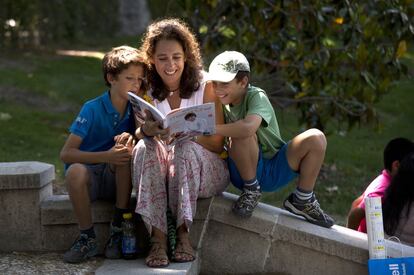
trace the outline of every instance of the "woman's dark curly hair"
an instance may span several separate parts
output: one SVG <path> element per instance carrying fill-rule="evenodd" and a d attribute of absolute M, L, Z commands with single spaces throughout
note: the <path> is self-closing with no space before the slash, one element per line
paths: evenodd
<path fill-rule="evenodd" d="M 168 96 L 170 92 L 163 82 L 155 67 L 151 62 L 154 54 L 157 43 L 162 40 L 174 40 L 181 44 L 185 57 L 184 69 L 180 81 L 180 98 L 190 98 L 194 91 L 196 91 L 200 86 L 202 65 L 202 61 L 199 46 L 194 34 L 191 31 L 187 24 L 180 20 L 175 18 L 170 18 L 157 21 L 149 25 L 146 32 L 143 37 L 141 49 L 148 67 L 148 83 L 152 89 L 152 96 L 160 101 L 164 100 Z"/>
<path fill-rule="evenodd" d="M 392 179 L 390 184 L 385 193 L 383 207 L 384 231 L 389 235 L 393 235 L 398 227 L 400 217 L 404 216 L 408 218 L 411 205 L 414 200 L 414 153 L 405 157 L 400 163 L 397 173 Z"/>

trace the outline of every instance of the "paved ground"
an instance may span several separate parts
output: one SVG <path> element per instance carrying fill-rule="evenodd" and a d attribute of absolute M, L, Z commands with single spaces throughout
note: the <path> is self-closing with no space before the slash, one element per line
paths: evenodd
<path fill-rule="evenodd" d="M 81 264 L 69 264 L 62 261 L 63 253 L 32 253 L 14 252 L 12 253 L 0 253 L 0 275 L 30 275 L 34 274 L 43 275 L 66 275 L 70 275 L 74 274 L 78 275 L 91 274 L 106 275 L 118 274 L 133 275 L 141 274 L 142 275 L 172 275 L 197 274 L 199 264 L 198 260 L 190 263 L 171 263 L 167 268 L 149 268 L 145 265 L 143 256 L 135 260 L 106 260 L 102 257 L 95 257 Z"/>
<path fill-rule="evenodd" d="M 103 264 L 104 258 L 100 257 L 95 257 L 84 263 L 80 264 L 69 264 L 62 261 L 62 254 L 58 253 L 32 253 L 15 252 L 11 253 L 0 253 L 0 274 L 94 274 L 94 271 Z"/>

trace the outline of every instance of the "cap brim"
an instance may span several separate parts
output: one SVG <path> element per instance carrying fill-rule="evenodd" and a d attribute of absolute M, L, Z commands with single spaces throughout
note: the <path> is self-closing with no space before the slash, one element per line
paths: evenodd
<path fill-rule="evenodd" d="M 209 71 L 207 78 L 209 79 L 207 80 L 213 81 L 224 82 L 228 82 L 232 81 L 235 77 L 237 73 L 233 73 L 225 72 L 221 71 L 223 72 L 214 72 L 210 73 Z"/>

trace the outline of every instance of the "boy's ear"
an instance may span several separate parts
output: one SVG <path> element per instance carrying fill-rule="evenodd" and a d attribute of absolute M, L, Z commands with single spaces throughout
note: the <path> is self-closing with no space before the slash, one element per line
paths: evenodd
<path fill-rule="evenodd" d="M 110 73 L 107 73 L 106 76 L 109 83 L 112 84 L 112 82 L 116 79 L 114 75 Z"/>
<path fill-rule="evenodd" d="M 249 78 L 246 76 L 244 76 L 241 82 L 242 82 L 243 89 L 244 88 L 246 88 L 249 82 Z"/>

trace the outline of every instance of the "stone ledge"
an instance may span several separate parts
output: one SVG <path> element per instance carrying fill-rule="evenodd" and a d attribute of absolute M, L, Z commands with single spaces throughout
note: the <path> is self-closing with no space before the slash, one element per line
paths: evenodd
<path fill-rule="evenodd" d="M 279 208 L 260 203 L 250 219 L 242 219 L 235 216 L 231 213 L 231 206 L 238 196 L 224 192 L 223 196 L 215 198 L 212 205 L 205 241 L 202 247 L 202 272 L 208 274 L 264 273 L 282 272 L 284 274 L 305 274 L 307 265 L 311 274 L 327 272 L 335 272 L 335 274 L 367 274 L 368 248 L 367 235 L 336 225 L 329 229 L 311 224 L 299 217 Z M 388 257 L 401 257 L 401 251 L 404 251 L 404 256 L 414 255 L 414 248 L 386 240 L 386 245 L 388 249 Z M 312 265 L 309 265 L 309 259 L 313 259 Z M 303 257 L 297 257 L 303 253 Z"/>
<path fill-rule="evenodd" d="M 52 225 L 75 224 L 77 223 L 70 200 L 68 195 L 54 195 L 49 197 L 41 203 L 41 225 Z M 91 203 L 93 223 L 105 223 L 111 221 L 113 215 L 114 203 L 105 201 L 98 201 Z M 210 208 L 213 198 L 209 198 L 207 199 L 200 199 L 197 203 L 197 212 L 194 221 L 207 219 L 210 212 Z M 131 210 L 134 211 L 135 207 L 134 207 L 136 200 L 134 195 L 131 196 Z"/>
<path fill-rule="evenodd" d="M 42 246 L 44 251 L 54 251 L 67 249 L 78 234 L 77 221 L 68 195 L 52 195 L 42 202 L 40 206 L 40 220 L 42 227 L 43 234 L 43 239 L 49 241 L 44 241 Z M 92 218 L 98 238 L 99 248 L 101 252 L 108 236 L 108 225 L 112 218 L 114 205 L 112 202 L 98 201 L 91 204 L 92 212 Z M 193 221 L 192 229 L 190 232 L 190 239 L 194 248 L 199 249 L 201 246 L 204 234 L 206 230 L 206 222 L 208 219 L 213 198 L 201 199 L 197 202 L 197 214 Z M 136 199 L 134 194 L 131 199 L 131 209 L 134 209 Z"/>
<path fill-rule="evenodd" d="M 53 195 L 48 198 L 41 203 L 41 225 L 54 225 L 73 224 L 77 224 L 77 221 L 73 211 L 72 205 L 68 195 Z M 101 201 L 97 201 L 91 204 L 92 210 L 92 216 L 94 223 L 107 223 L 112 219 L 113 213 L 114 204 L 109 202 Z"/>
<path fill-rule="evenodd" d="M 0 190 L 20 189 L 39 189 L 48 184 L 52 182 L 55 178 L 55 173 L 53 165 L 40 162 L 32 161 L 25 162 L 0 162 Z"/>

